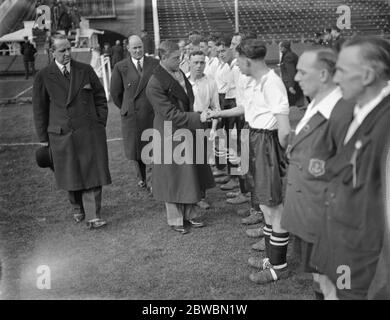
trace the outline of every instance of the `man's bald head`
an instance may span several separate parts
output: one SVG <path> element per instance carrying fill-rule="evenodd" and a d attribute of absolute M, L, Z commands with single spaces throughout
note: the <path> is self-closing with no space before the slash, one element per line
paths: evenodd
<path fill-rule="evenodd" d="M 138 60 L 142 58 L 144 54 L 144 50 L 143 43 L 140 37 L 136 35 L 133 35 L 128 38 L 128 50 L 132 58 L 136 59 Z"/>

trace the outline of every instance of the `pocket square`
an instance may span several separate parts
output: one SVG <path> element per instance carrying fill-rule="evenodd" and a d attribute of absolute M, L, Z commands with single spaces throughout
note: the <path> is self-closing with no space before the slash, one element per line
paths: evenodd
<path fill-rule="evenodd" d="M 92 88 L 90 83 L 89 83 L 85 85 L 84 85 L 83 89 L 91 90 Z"/>

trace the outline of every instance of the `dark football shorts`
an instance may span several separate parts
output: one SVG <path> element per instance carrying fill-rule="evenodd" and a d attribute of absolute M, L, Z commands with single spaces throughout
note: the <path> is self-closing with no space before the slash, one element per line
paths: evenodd
<path fill-rule="evenodd" d="M 248 177 L 255 202 L 264 205 L 271 207 L 279 205 L 283 202 L 283 191 L 284 189 L 283 178 L 286 174 L 287 168 L 287 159 L 284 151 L 279 143 L 277 130 L 272 130 L 256 129 L 250 128 L 249 139 L 249 173 Z"/>

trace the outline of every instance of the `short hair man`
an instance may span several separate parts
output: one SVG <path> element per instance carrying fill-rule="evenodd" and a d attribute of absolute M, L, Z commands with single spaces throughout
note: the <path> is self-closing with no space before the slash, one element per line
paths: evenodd
<path fill-rule="evenodd" d="M 287 266 L 286 257 L 288 241 L 288 233 L 279 225 L 283 208 L 282 181 L 286 166 L 283 148 L 287 148 L 287 140 L 290 130 L 289 120 L 288 116 L 289 112 L 287 93 L 282 81 L 275 72 L 267 67 L 265 60 L 267 49 L 264 43 L 255 39 L 246 39 L 236 48 L 239 54 L 237 63 L 242 73 L 252 78 L 252 82 L 248 88 L 248 102 L 235 108 L 209 114 L 213 117 L 229 117 L 244 114 L 250 128 L 249 149 L 249 169 L 254 181 L 252 192 L 260 204 L 260 208 L 263 212 L 266 223 L 264 230 L 266 250 L 266 258 L 261 260 L 251 257 L 248 261 L 250 265 L 264 270 L 251 274 L 250 278 L 253 282 L 261 284 L 274 281 L 284 276 Z M 263 152 L 268 149 L 268 153 Z"/>
<path fill-rule="evenodd" d="M 156 200 L 164 201 L 166 207 L 168 224 L 173 230 L 185 235 L 188 231 L 187 226 L 200 227 L 205 224 L 194 219 L 200 215 L 196 210 L 196 204 L 202 199 L 202 191 L 214 186 L 213 178 L 209 166 L 205 164 L 196 164 L 189 162 L 179 163 L 174 158 L 167 162 L 163 152 L 168 144 L 173 148 L 164 152 L 171 152 L 179 145 L 185 144 L 185 150 L 189 149 L 195 152 L 193 142 L 196 138 L 186 139 L 182 142 L 173 138 L 178 134 L 180 129 L 188 129 L 193 131 L 197 129 L 206 129 L 203 123 L 207 121 L 206 112 L 200 113 L 194 111 L 193 106 L 194 98 L 191 84 L 180 69 L 180 52 L 179 47 L 176 43 L 169 41 L 163 41 L 159 48 L 160 65 L 156 68 L 147 86 L 147 96 L 155 111 L 154 128 L 162 138 L 160 144 L 156 141 L 159 139 L 153 139 L 153 154 L 164 155 L 160 161 L 153 161 L 153 195 Z M 166 129 L 167 124 L 172 130 Z"/>
<path fill-rule="evenodd" d="M 142 150 L 146 143 L 140 140 L 144 130 L 152 128 L 154 115 L 153 109 L 146 96 L 146 86 L 152 74 L 154 69 L 158 64 L 158 60 L 144 55 L 143 43 L 139 36 L 131 35 L 128 41 L 128 49 L 130 57 L 116 64 L 112 73 L 110 93 L 116 106 L 120 109 L 124 149 L 127 159 L 131 161 L 136 161 L 139 177 L 138 186 L 142 188 L 151 187 L 147 183 L 147 168 L 141 157 Z"/>
<path fill-rule="evenodd" d="M 107 223 L 100 218 L 100 213 L 102 193 L 102 186 L 111 183 L 109 168 L 105 126 L 107 121 L 108 108 L 104 90 L 97 76 L 91 66 L 71 59 L 71 45 L 64 35 L 53 38 L 52 50 L 54 61 L 37 73 L 33 88 L 33 107 L 35 127 L 40 141 L 49 145 L 52 154 L 56 183 L 59 188 L 68 191 L 69 199 L 73 207 L 73 217 L 76 222 L 80 222 L 86 218 L 88 228 L 98 228 L 103 226 Z"/>
<path fill-rule="evenodd" d="M 285 204 L 281 222 L 284 229 L 295 235 L 294 239 L 296 252 L 301 262 L 302 271 L 315 274 L 315 280 L 319 277 L 317 270 L 310 265 L 310 259 L 313 243 L 315 242 L 320 223 L 323 210 L 322 195 L 327 182 L 313 179 L 314 168 L 322 165 L 329 158 L 337 153 L 339 137 L 347 126 L 348 116 L 352 115 L 353 105 L 343 100 L 341 90 L 333 81 L 336 66 L 337 54 L 328 48 L 305 51 L 299 59 L 295 79 L 302 89 L 304 94 L 310 98 L 311 102 L 308 106 L 305 114 L 298 124 L 290 140 L 288 155 L 290 164 L 288 172 Z M 321 159 L 313 159 L 313 153 L 321 149 Z M 317 297 L 322 298 L 322 293 L 317 285 L 315 292 Z"/>
<path fill-rule="evenodd" d="M 329 279 L 325 294 L 332 292 L 328 297 L 342 299 L 367 299 L 369 288 L 373 280 L 381 253 L 385 230 L 385 208 L 383 200 L 385 189 L 381 177 L 384 173 L 381 162 L 385 152 L 389 136 L 390 110 L 390 43 L 383 39 L 372 37 L 356 37 L 344 44 L 338 57 L 334 81 L 340 86 L 344 99 L 356 102 L 353 114 L 339 140 L 342 147 L 336 156 L 327 161 L 325 169 L 318 172 L 329 175 L 330 182 L 326 190 L 323 201 L 325 210 L 320 226 L 319 233 L 313 249 L 312 264 Z M 338 281 L 340 273 L 348 276 L 347 286 L 337 285 L 346 281 Z"/>

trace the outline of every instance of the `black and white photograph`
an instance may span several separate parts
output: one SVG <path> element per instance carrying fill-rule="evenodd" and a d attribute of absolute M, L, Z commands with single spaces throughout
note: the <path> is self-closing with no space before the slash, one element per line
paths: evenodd
<path fill-rule="evenodd" d="M 390 0 L 0 0 L 0 300 L 126 300 L 138 303 L 132 313 L 136 318 L 157 319 L 206 316 L 244 318 L 250 314 L 259 315 L 259 300 L 390 300 Z"/>

